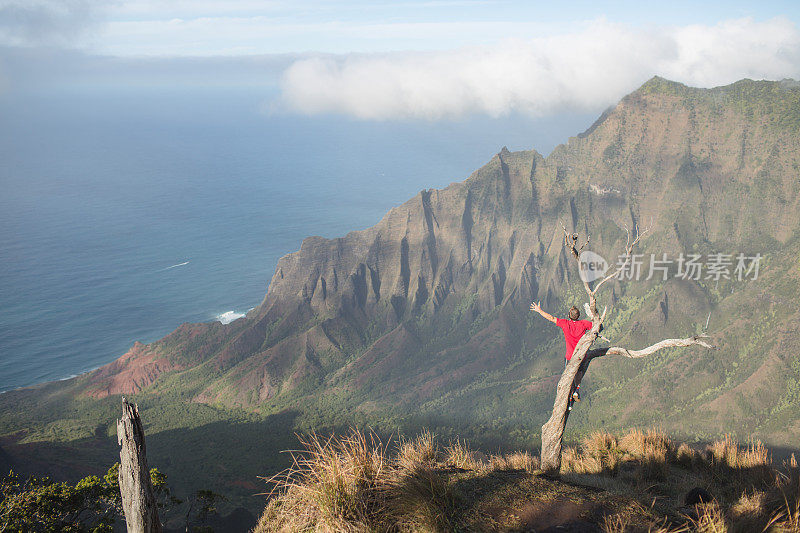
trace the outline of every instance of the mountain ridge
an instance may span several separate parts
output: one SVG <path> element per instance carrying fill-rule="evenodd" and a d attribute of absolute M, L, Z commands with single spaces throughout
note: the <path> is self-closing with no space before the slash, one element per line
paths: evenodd
<path fill-rule="evenodd" d="M 445 304 L 454 309 L 465 295 L 475 300 L 467 311 L 478 317 L 505 303 L 521 308 L 525 302 L 539 298 L 554 307 L 571 272 L 559 249 L 557 219 L 563 219 L 571 229 L 591 232 L 609 221 L 588 224 L 594 210 L 615 213 L 617 227 L 641 225 L 640 218 L 659 213 L 657 206 L 666 196 L 684 193 L 682 210 L 691 209 L 702 224 L 694 228 L 676 216 L 672 226 L 661 231 L 659 237 L 678 250 L 693 244 L 729 238 L 750 243 L 733 235 L 746 225 L 776 245 L 788 237 L 788 227 L 770 228 L 747 221 L 732 228 L 719 218 L 706 221 L 707 206 L 718 201 L 735 182 L 735 173 L 756 161 L 745 162 L 737 142 L 706 148 L 698 138 L 686 137 L 684 150 L 672 150 L 673 172 L 660 193 L 652 194 L 653 178 L 640 173 L 648 164 L 630 165 L 631 149 L 621 141 L 620 128 L 637 128 L 641 143 L 647 135 L 665 145 L 684 127 L 697 129 L 696 103 L 686 110 L 686 95 L 716 104 L 719 94 L 738 100 L 742 94 L 783 92 L 796 93 L 783 82 L 754 82 L 746 79 L 721 89 L 696 89 L 655 77 L 624 99 L 582 134 L 555 148 L 546 159 L 535 151 L 509 152 L 505 147 L 483 167 L 464 180 L 440 189 L 423 190 L 410 200 L 390 210 L 375 226 L 332 239 L 313 236 L 303 240 L 300 249 L 280 258 L 262 304 L 223 333 L 217 325 L 184 325 L 152 348 L 137 346 L 122 359 L 135 359 L 146 363 L 128 377 L 117 362 L 90 375 L 96 394 L 134 393 L 154 383 L 160 374 L 207 364 L 233 384 L 210 384 L 194 400 L 241 406 L 256 405 L 338 365 L 337 375 L 346 374 L 345 367 L 364 367 L 348 360 L 348 347 L 375 352 L 373 341 L 398 342 L 419 348 L 419 340 L 403 321 L 421 315 L 439 314 Z M 737 154 L 735 170 L 722 167 L 726 184 L 707 177 L 710 153 L 724 149 L 729 168 Z M 645 113 L 664 114 L 664 109 L 685 111 L 669 118 L 678 125 L 653 134 L 647 130 L 654 125 L 640 118 Z M 583 171 L 573 168 L 576 157 L 586 150 L 603 155 L 583 162 Z M 736 111 L 720 118 L 713 106 L 708 112 L 712 122 L 739 120 Z M 593 238 L 593 244 L 619 243 L 621 233 Z M 204 338 L 205 351 L 191 342 L 200 335 Z M 744 128 L 741 143 L 754 136 Z M 797 194 L 792 204 L 782 207 L 797 210 Z M 366 329 L 383 334 L 371 339 Z M 764 130 L 776 125 L 767 121 Z M 596 145 L 608 141 L 601 151 Z M 546 261 L 555 263 L 542 270 Z"/>
<path fill-rule="evenodd" d="M 479 315 L 502 303 L 505 298 L 527 300 L 542 296 L 549 305 L 555 304 L 553 292 L 539 294 L 533 270 L 542 248 L 552 249 L 554 236 L 542 234 L 542 214 L 552 214 L 561 207 L 552 188 L 534 185 L 537 172 L 550 174 L 568 190 L 579 178 L 569 165 L 559 165 L 584 147 L 574 147 L 576 140 L 588 139 L 588 135 L 558 146 L 547 159 L 534 151 L 512 153 L 505 149 L 463 182 L 440 189 L 423 190 L 411 200 L 389 211 L 377 225 L 333 239 L 307 237 L 298 250 L 280 258 L 263 303 L 245 319 L 253 322 L 251 330 L 238 336 L 217 358 L 216 371 L 228 371 L 256 339 L 263 340 L 271 322 L 270 338 L 280 340 L 285 333 L 273 320 L 279 312 L 290 312 L 291 320 L 284 319 L 280 322 L 294 324 L 330 313 L 334 315 L 310 329 L 311 339 L 306 338 L 304 348 L 337 352 L 342 343 L 330 337 L 332 328 L 352 342 L 357 335 L 347 326 L 367 327 L 361 312 L 368 308 L 373 319 L 379 319 L 384 327 L 392 329 L 411 313 L 423 311 L 435 312 L 454 291 L 476 291 Z M 647 109 L 649 95 L 681 95 L 691 88 L 655 77 L 626 98 L 592 131 L 602 128 L 609 119 L 627 118 L 626 107 Z M 592 185 L 601 192 L 594 201 L 613 208 L 614 196 L 637 197 L 640 177 L 619 181 L 611 173 L 589 172 L 602 178 Z M 710 184 L 704 192 L 697 164 L 690 156 L 679 165 L 677 177 L 695 181 L 702 194 L 721 194 L 718 184 Z M 580 229 L 577 201 L 592 200 L 573 195 L 566 216 L 571 228 Z M 539 239 L 532 239 L 511 228 L 512 222 L 536 225 Z M 310 356 L 295 370 L 313 373 L 320 365 Z M 739 85 L 775 87 L 775 83 L 742 81 L 727 87 L 736 95 Z M 476 215 L 486 228 L 481 236 L 472 236 Z M 681 231 L 676 220 L 672 233 L 678 241 L 693 229 Z M 615 145 L 611 143 L 602 151 L 605 159 L 613 155 Z M 502 241 L 505 251 L 493 255 L 491 246 Z M 298 299 L 309 307 L 286 308 L 293 299 Z M 632 208 L 627 223 L 635 226 L 639 221 Z M 478 275 L 478 280 L 461 280 L 465 272 Z M 703 220 L 702 236 L 708 241 L 708 222 Z M 391 313 L 378 307 L 387 300 L 391 305 Z M 709 90 L 693 89 L 701 94 L 720 92 L 719 88 Z M 514 253 L 516 247 L 526 250 L 527 257 Z M 768 235 L 778 241 L 787 235 Z M 480 184 L 480 174 L 491 176 Z M 699 219 L 705 218 L 703 209 L 698 210 Z M 718 220 L 716 232 L 724 229 Z M 567 266 L 560 264 L 559 276 Z"/>

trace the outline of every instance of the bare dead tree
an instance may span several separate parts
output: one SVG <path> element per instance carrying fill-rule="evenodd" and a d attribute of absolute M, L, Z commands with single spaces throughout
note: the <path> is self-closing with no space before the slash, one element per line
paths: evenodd
<path fill-rule="evenodd" d="M 639 231 L 637 226 L 634 236 L 626 227 L 627 235 L 624 260 L 620 262 L 618 267 L 595 283 L 593 287 L 582 277 L 583 286 L 588 296 L 588 310 L 593 325 L 590 331 L 583 335 L 577 344 L 571 358 L 558 382 L 556 396 L 551 417 L 542 427 L 541 469 L 553 473 L 560 471 L 563 435 L 567 420 L 569 401 L 576 376 L 582 376 L 590 360 L 595 357 L 607 355 L 619 355 L 632 358 L 644 357 L 668 347 L 683 347 L 697 345 L 709 348 L 715 348 L 706 341 L 707 335 L 697 335 L 682 339 L 667 339 L 640 350 L 630 350 L 626 348 L 612 346 L 598 349 L 590 349 L 597 338 L 609 341 L 599 333 L 606 318 L 607 306 L 603 309 L 602 314 L 598 312 L 596 296 L 598 291 L 606 282 L 619 276 L 624 272 L 631 258 L 632 251 L 648 230 Z M 571 233 L 562 225 L 564 232 L 564 245 L 579 265 L 581 252 L 589 244 L 589 238 L 580 246 L 578 233 Z"/>
<path fill-rule="evenodd" d="M 118 442 L 121 446 L 120 454 L 119 481 L 123 511 L 126 519 L 127 531 L 131 533 L 161 533 L 162 529 L 158 516 L 157 507 L 146 459 L 145 439 L 142 425 L 137 406 L 126 401 L 124 397 L 122 397 L 123 409 L 122 418 L 117 421 Z"/>

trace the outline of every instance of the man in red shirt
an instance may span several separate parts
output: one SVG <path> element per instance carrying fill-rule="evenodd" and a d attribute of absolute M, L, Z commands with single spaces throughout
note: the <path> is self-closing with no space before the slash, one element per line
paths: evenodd
<path fill-rule="evenodd" d="M 592 326 L 592 322 L 588 320 L 580 320 L 580 312 L 578 308 L 573 305 L 568 312 L 569 319 L 557 318 L 542 310 L 539 302 L 533 302 L 530 307 L 531 310 L 536 312 L 546 319 L 555 324 L 562 329 L 566 343 L 565 362 L 565 367 L 569 362 L 573 354 L 575 348 L 578 342 L 585 332 L 591 330 Z M 580 401 L 579 389 L 580 385 L 576 385 L 569 404 L 569 408 L 571 411 L 573 401 Z"/>

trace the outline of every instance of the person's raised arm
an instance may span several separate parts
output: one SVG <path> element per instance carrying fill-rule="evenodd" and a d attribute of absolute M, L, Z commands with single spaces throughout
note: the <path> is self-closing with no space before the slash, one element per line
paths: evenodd
<path fill-rule="evenodd" d="M 535 311 L 547 320 L 555 324 L 557 323 L 557 319 L 555 317 L 544 311 L 542 309 L 539 302 L 532 302 L 530 308 L 531 311 Z"/>

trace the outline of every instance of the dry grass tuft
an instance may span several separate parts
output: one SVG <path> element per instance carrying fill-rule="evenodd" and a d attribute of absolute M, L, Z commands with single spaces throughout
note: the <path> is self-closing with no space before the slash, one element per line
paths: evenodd
<path fill-rule="evenodd" d="M 605 516 L 600 526 L 603 533 L 638 533 L 646 531 L 648 533 L 686 533 L 690 532 L 688 524 L 674 525 L 670 524 L 666 518 L 660 521 L 655 521 L 650 523 L 645 530 L 641 524 L 634 524 L 630 516 L 625 514 L 614 514 Z M 645 514 L 648 514 L 647 508 L 641 507 L 641 511 Z"/>
<path fill-rule="evenodd" d="M 756 440 L 751 442 L 747 447 L 740 447 L 738 442 L 732 435 L 728 434 L 722 439 L 716 441 L 707 447 L 707 455 L 710 462 L 715 466 L 724 466 L 733 469 L 744 469 L 759 468 L 772 465 L 771 457 L 768 451 L 761 441 Z"/>
<path fill-rule="evenodd" d="M 702 458 L 698 452 L 686 443 L 681 443 L 677 448 L 675 456 L 676 463 L 687 469 L 691 469 L 701 463 Z"/>
<path fill-rule="evenodd" d="M 776 530 L 789 533 L 800 533 L 800 482 L 795 479 L 791 479 L 791 469 L 789 475 L 789 480 L 783 486 L 779 487 L 782 500 L 781 505 L 774 513 L 770 523 L 774 525 Z M 797 467 L 797 462 L 793 460 L 795 471 Z"/>
<path fill-rule="evenodd" d="M 425 431 L 416 437 L 410 440 L 401 440 L 397 452 L 397 462 L 399 467 L 411 470 L 418 468 L 420 465 L 429 466 L 435 465 L 438 457 L 439 451 L 435 441 L 434 435 L 429 431 Z"/>
<path fill-rule="evenodd" d="M 324 439 L 314 434 L 300 439 L 305 450 L 292 453 L 292 467 L 267 481 L 275 484 L 270 500 L 254 533 L 302 531 L 328 532 L 403 531 L 450 531 L 454 528 L 456 494 L 446 477 L 439 474 L 437 459 L 440 454 L 432 434 L 427 432 L 414 439 L 400 442 L 394 459 L 388 455 L 387 448 L 374 434 L 366 435 L 359 431 L 352 431 L 348 435 Z M 473 454 L 462 443 L 449 446 L 449 457 L 465 461 Z"/>
<path fill-rule="evenodd" d="M 259 531 L 287 531 L 308 529 L 318 531 L 357 531 L 373 519 L 382 502 L 382 494 L 378 487 L 390 470 L 384 459 L 384 450 L 377 437 L 359 432 L 353 432 L 345 437 L 324 439 L 315 434 L 300 439 L 305 449 L 301 452 L 292 452 L 293 464 L 288 470 L 269 480 L 276 483 L 275 490 L 280 492 L 280 501 L 272 501 L 259 524 Z M 283 508 L 302 510 L 296 513 L 282 513 Z M 269 527 L 263 518 L 268 516 L 274 520 Z"/>
<path fill-rule="evenodd" d="M 611 450 L 615 450 L 619 448 L 618 440 L 615 436 L 605 431 L 595 431 L 581 441 L 582 447 L 585 453 L 599 455 L 607 452 Z"/>
<path fill-rule="evenodd" d="M 645 431 L 638 429 L 633 429 L 623 436 L 620 442 L 620 446 L 623 450 L 634 458 L 640 459 L 648 457 L 659 456 L 663 456 L 665 461 L 675 458 L 675 444 L 666 434 L 662 429 L 651 428 Z"/>
<path fill-rule="evenodd" d="M 695 505 L 696 517 L 688 517 L 691 532 L 702 533 L 726 533 L 729 529 L 722 510 L 717 502 Z"/>
<path fill-rule="evenodd" d="M 530 455 L 526 450 L 522 452 L 516 452 L 509 454 L 492 455 L 489 459 L 488 467 L 490 470 L 509 471 L 524 470 L 531 473 L 535 472 L 540 468 L 539 459 Z"/>
<path fill-rule="evenodd" d="M 460 440 L 450 441 L 448 446 L 444 449 L 444 462 L 447 466 L 451 466 L 457 468 L 469 470 L 477 470 L 484 467 L 483 463 L 479 460 L 476 453 L 468 448 L 465 442 Z"/>
<path fill-rule="evenodd" d="M 637 478 L 644 480 L 664 480 L 668 474 L 670 462 L 676 459 L 676 449 L 674 443 L 662 429 L 649 429 L 645 431 L 635 429 L 628 432 L 620 441 L 620 448 L 631 457 L 639 461 L 637 472 Z"/>
<path fill-rule="evenodd" d="M 516 470 L 524 470 L 531 473 L 539 470 L 540 466 L 539 458 L 532 456 L 528 451 L 523 451 L 521 452 L 515 452 L 507 455 L 508 461 L 512 468 Z"/>
<path fill-rule="evenodd" d="M 769 485 L 775 482 L 776 472 L 772 465 L 772 461 L 769 452 L 762 442 L 757 440 L 750 442 L 748 446 L 742 447 L 734 437 L 728 434 L 722 439 L 716 441 L 706 448 L 706 458 L 710 467 L 729 476 L 733 474 L 755 485 Z"/>
<path fill-rule="evenodd" d="M 588 474 L 596 474 L 602 472 L 602 466 L 598 458 L 585 455 L 579 452 L 577 448 L 573 447 L 566 447 L 562 450 L 561 473 Z"/>
<path fill-rule="evenodd" d="M 600 467 L 600 472 L 613 475 L 617 474 L 623 454 L 617 438 L 609 433 L 602 431 L 598 431 L 593 433 L 588 437 L 582 441 L 582 447 L 585 454 L 596 459 L 599 463 Z"/>
<path fill-rule="evenodd" d="M 714 466 L 734 466 L 736 463 L 736 457 L 738 457 L 738 442 L 731 434 L 726 434 L 723 439 L 716 440 L 706 448 L 706 453 L 708 461 Z"/>
<path fill-rule="evenodd" d="M 617 514 L 615 515 L 605 516 L 602 523 L 601 528 L 604 533 L 624 533 L 630 530 L 630 520 L 622 515 Z"/>
<path fill-rule="evenodd" d="M 455 526 L 455 511 L 457 500 L 456 495 L 450 483 L 430 467 L 421 466 L 413 470 L 402 469 L 398 475 L 388 483 L 388 496 L 387 515 L 390 519 L 390 523 L 394 524 L 402 531 L 436 532 L 441 531 L 452 531 Z"/>
<path fill-rule="evenodd" d="M 494 455 L 493 454 L 489 456 L 488 463 L 488 469 L 494 471 L 507 471 L 514 470 L 503 454 Z"/>
<path fill-rule="evenodd" d="M 765 512 L 766 506 L 766 493 L 758 490 L 753 490 L 752 492 L 744 491 L 737 501 L 730 508 L 731 515 L 735 518 L 758 517 L 762 516 Z"/>
<path fill-rule="evenodd" d="M 616 437 L 607 432 L 598 431 L 592 433 L 581 442 L 580 451 L 570 447 L 565 448 L 562 454 L 562 472 L 580 474 L 597 474 L 616 475 L 624 454 Z"/>

